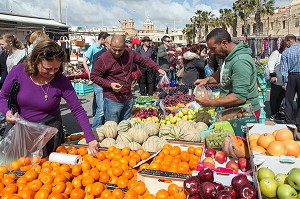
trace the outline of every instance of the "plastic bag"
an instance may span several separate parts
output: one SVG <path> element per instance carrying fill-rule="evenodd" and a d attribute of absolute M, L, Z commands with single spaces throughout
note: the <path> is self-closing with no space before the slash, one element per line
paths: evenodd
<path fill-rule="evenodd" d="M 170 85 L 170 81 L 167 76 L 168 75 L 164 75 L 160 80 L 158 84 L 158 87 L 161 88 L 167 93 L 169 92 Z"/>
<path fill-rule="evenodd" d="M 39 158 L 34 158 L 35 156 L 42 157 L 43 153 L 43 148 L 47 143 L 59 130 L 56 128 L 37 123 L 30 122 L 26 120 L 19 116 L 18 116 L 17 120 L 15 124 L 8 132 L 3 139 L 0 144 L 0 165 L 8 166 L 11 161 L 17 160 L 22 157 L 27 158 L 32 158 L 28 165 L 33 166 L 31 165 L 37 162 L 31 161 Z"/>
<path fill-rule="evenodd" d="M 206 88 L 203 86 L 196 86 L 194 89 L 193 94 L 194 94 L 196 98 L 201 98 L 205 96 L 205 94 Z"/>

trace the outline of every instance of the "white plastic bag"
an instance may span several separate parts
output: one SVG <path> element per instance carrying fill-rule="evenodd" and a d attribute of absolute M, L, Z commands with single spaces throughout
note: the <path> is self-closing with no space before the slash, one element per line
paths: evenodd
<path fill-rule="evenodd" d="M 203 86 L 196 86 L 194 89 L 193 94 L 194 94 L 196 98 L 201 98 L 205 96 L 205 94 L 206 88 Z"/>
<path fill-rule="evenodd" d="M 35 156 L 39 156 L 42 157 L 43 153 L 43 148 L 52 137 L 58 132 L 57 128 L 52 127 L 38 123 L 30 122 L 18 116 L 17 120 L 15 124 L 8 132 L 3 139 L 0 144 L 0 165 L 8 166 L 11 161 L 17 160 L 21 157 L 26 157 L 31 158 Z"/>
<path fill-rule="evenodd" d="M 167 93 L 169 92 L 170 85 L 170 81 L 167 76 L 168 75 L 163 75 L 158 84 L 158 87 L 161 88 Z"/>

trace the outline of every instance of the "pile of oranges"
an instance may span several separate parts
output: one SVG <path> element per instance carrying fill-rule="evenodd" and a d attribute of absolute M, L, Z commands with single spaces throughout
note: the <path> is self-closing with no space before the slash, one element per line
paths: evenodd
<path fill-rule="evenodd" d="M 187 151 L 182 151 L 180 147 L 175 145 L 176 146 L 173 146 L 169 144 L 165 144 L 162 150 L 153 160 L 149 166 L 150 171 L 151 170 L 158 170 L 166 172 L 171 172 L 185 174 L 191 174 L 193 170 L 196 170 L 198 162 L 201 157 L 202 153 L 202 147 L 198 147 L 196 148 L 192 146 L 188 147 Z"/>
<path fill-rule="evenodd" d="M 163 199 L 168 195 L 169 199 L 181 199 L 186 198 L 182 188 L 171 184 L 170 190 L 161 190 L 155 195 L 150 194 L 143 182 L 137 180 L 137 174 L 139 170 L 151 167 L 146 163 L 135 169 L 131 168 L 139 162 L 148 158 L 150 154 L 142 149 L 136 151 L 132 151 L 127 147 L 120 149 L 113 146 L 109 147 L 107 151 L 102 151 L 97 153 L 96 157 L 91 156 L 85 147 L 75 148 L 66 148 L 61 146 L 57 148 L 57 152 L 72 154 L 78 154 L 82 156 L 83 160 L 82 165 L 74 165 L 62 164 L 55 162 L 51 162 L 46 159 L 42 159 L 38 156 L 33 159 L 20 158 L 8 167 L 0 166 L 0 193 L 1 199 L 62 199 L 66 198 L 77 199 L 93 199 L 97 198 L 104 199 L 150 199 L 154 198 Z M 161 154 L 164 153 L 167 158 L 171 153 L 173 158 L 184 157 L 191 162 L 191 159 L 198 157 L 196 154 L 196 149 L 189 149 L 194 153 L 188 153 L 189 158 L 181 151 L 174 156 L 173 149 L 170 145 L 166 145 L 159 157 L 163 159 Z M 26 173 L 19 178 L 14 174 L 9 172 L 9 170 L 16 170 L 21 169 Z M 117 185 L 118 188 L 111 190 L 107 189 L 106 183 Z M 122 188 L 127 188 L 128 190 L 125 194 Z"/>

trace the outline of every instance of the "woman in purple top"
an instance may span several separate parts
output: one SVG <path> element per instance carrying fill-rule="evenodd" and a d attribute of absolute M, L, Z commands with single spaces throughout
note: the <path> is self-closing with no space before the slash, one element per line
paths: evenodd
<path fill-rule="evenodd" d="M 32 51 L 30 56 L 25 64 L 15 65 L 7 77 L 0 94 L 0 110 L 6 117 L 7 122 L 11 124 L 15 123 L 15 119 L 8 107 L 8 99 L 10 90 L 14 81 L 18 81 L 20 85 L 20 89 L 17 98 L 19 109 L 18 114 L 30 122 L 40 122 L 58 128 L 58 132 L 47 144 L 43 151 L 48 155 L 64 142 L 64 137 L 61 120 L 60 107 L 61 98 L 65 99 L 72 113 L 75 117 L 84 132 L 88 147 L 92 154 L 96 154 L 98 144 L 93 134 L 85 111 L 81 105 L 79 100 L 71 83 L 62 73 L 63 69 L 63 64 L 66 59 L 66 55 L 63 49 L 58 44 L 51 40 L 43 40 L 36 45 Z"/>

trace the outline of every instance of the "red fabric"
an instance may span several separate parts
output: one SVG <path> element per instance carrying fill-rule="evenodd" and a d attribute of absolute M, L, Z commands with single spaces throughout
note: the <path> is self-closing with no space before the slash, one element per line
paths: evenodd
<path fill-rule="evenodd" d="M 261 110 L 260 109 L 254 112 L 255 114 L 255 116 L 258 123 L 260 115 Z"/>
<path fill-rule="evenodd" d="M 140 45 L 141 42 L 140 42 L 139 38 L 135 37 L 133 38 L 132 39 L 132 44 L 135 45 Z"/>
<path fill-rule="evenodd" d="M 137 67 L 137 70 L 132 72 L 131 77 L 133 81 L 134 79 L 134 81 L 139 79 L 142 75 L 142 74 L 141 70 Z"/>

